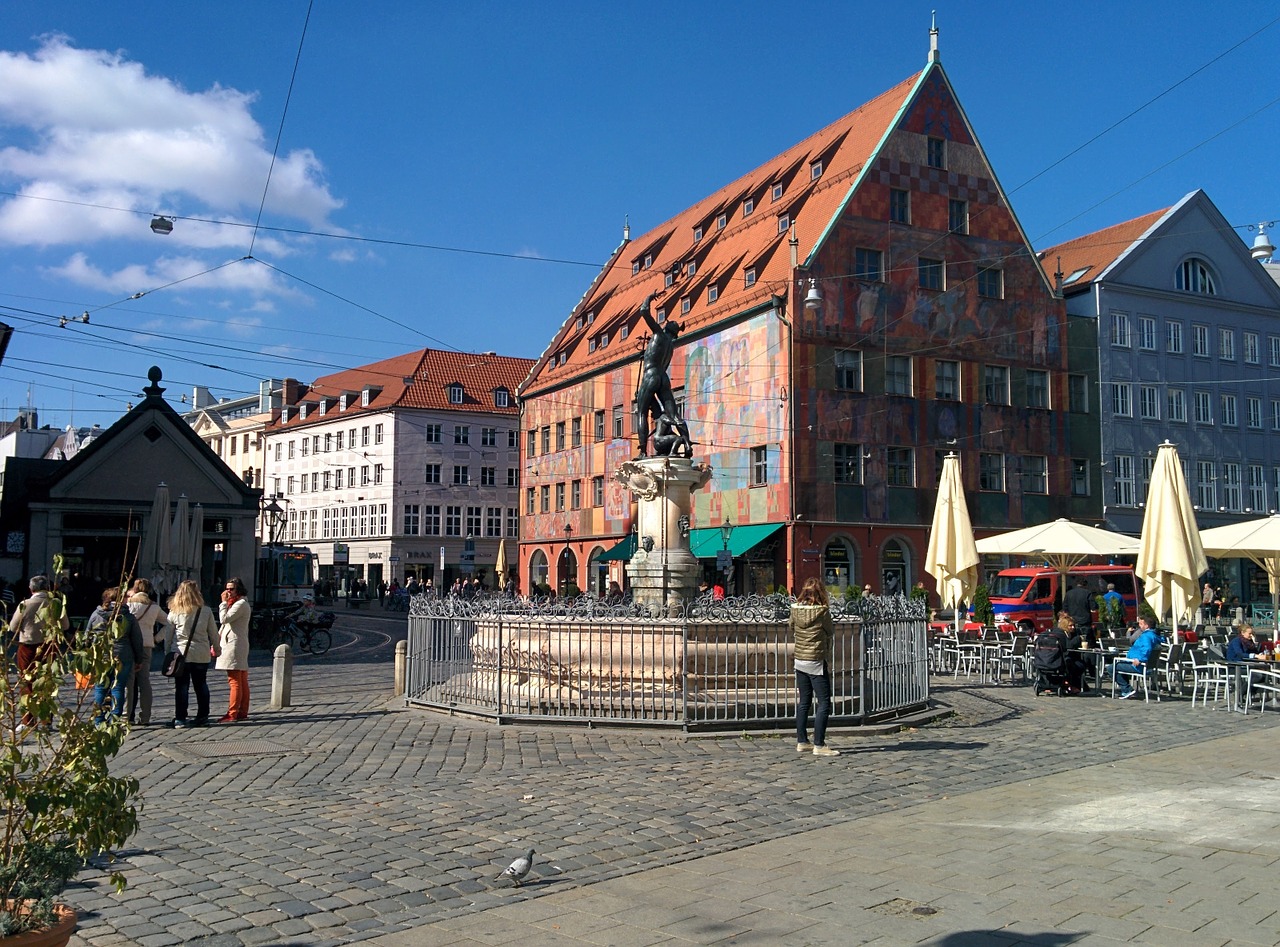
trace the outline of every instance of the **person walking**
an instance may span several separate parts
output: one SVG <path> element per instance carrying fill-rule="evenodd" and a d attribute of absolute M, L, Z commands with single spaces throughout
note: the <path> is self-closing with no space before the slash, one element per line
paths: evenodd
<path fill-rule="evenodd" d="M 127 602 L 129 610 L 138 622 L 142 633 L 144 655 L 134 668 L 134 672 L 127 686 L 127 704 L 130 723 L 145 727 L 150 725 L 153 697 L 153 691 L 150 677 L 153 649 L 156 643 L 162 643 L 171 631 L 168 618 L 157 602 L 158 596 L 150 580 L 139 577 L 132 585 Z"/>
<path fill-rule="evenodd" d="M 29 670 L 37 663 L 47 661 L 50 656 L 56 653 L 61 643 L 52 636 L 55 629 L 61 629 L 58 637 L 65 638 L 70 622 L 64 601 L 52 591 L 48 577 L 36 574 L 29 581 L 30 597 L 15 606 L 10 627 L 17 635 L 16 665 L 20 681 L 20 696 L 26 697 L 31 694 Z M 30 712 L 24 712 L 19 725 L 28 729 L 36 722 Z M 52 721 L 41 721 L 46 727 Z"/>
<path fill-rule="evenodd" d="M 216 660 L 216 668 L 227 671 L 230 694 L 228 712 L 217 722 L 230 723 L 247 720 L 249 704 L 249 630 L 251 607 L 246 597 L 247 590 L 241 578 L 233 577 L 228 580 L 222 593 L 219 611 L 219 655 Z"/>
<path fill-rule="evenodd" d="M 119 601 L 120 590 L 113 586 L 103 590 L 100 604 L 90 616 L 88 624 L 89 634 L 110 634 L 115 665 L 112 673 L 94 685 L 94 703 L 97 709 L 94 723 L 103 723 L 108 713 L 118 718 L 124 714 L 126 686 L 144 652 L 141 629 L 130 610 Z"/>
<path fill-rule="evenodd" d="M 174 675 L 175 693 L 175 714 L 172 725 L 176 729 L 208 726 L 210 714 L 210 692 L 207 680 L 208 666 L 213 655 L 220 653 L 217 623 L 210 608 L 206 606 L 197 583 L 192 580 L 184 580 L 171 599 L 165 638 L 165 653 L 178 653 L 184 657 L 183 668 Z M 197 708 L 195 719 L 188 721 L 189 693 L 192 688 L 195 692 Z"/>
<path fill-rule="evenodd" d="M 834 632 L 826 589 L 815 576 L 806 580 L 796 603 L 791 608 L 789 623 L 794 646 L 795 673 L 798 692 L 796 719 L 797 752 L 811 751 L 817 757 L 839 756 L 839 751 L 826 745 L 825 732 L 831 708 L 831 675 L 827 660 L 831 651 Z M 817 698 L 814 718 L 813 743 L 808 742 L 808 719 L 811 703 Z"/>

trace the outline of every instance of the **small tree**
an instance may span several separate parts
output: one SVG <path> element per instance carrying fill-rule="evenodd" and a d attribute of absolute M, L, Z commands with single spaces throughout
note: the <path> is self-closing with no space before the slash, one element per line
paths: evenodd
<path fill-rule="evenodd" d="M 124 595 L 119 596 L 115 613 L 104 631 L 65 642 L 61 624 L 63 601 L 55 595 L 39 615 L 46 643 L 32 665 L 19 675 L 12 649 L 6 648 L 6 679 L 0 690 L 0 787 L 6 810 L 0 818 L 0 936 L 49 927 L 56 921 L 53 899 L 90 856 L 123 845 L 137 830 L 137 811 L 133 801 L 140 787 L 137 779 L 111 776 L 107 765 L 123 745 L 128 728 L 122 716 L 109 715 L 102 724 L 94 723 L 102 709 L 94 704 L 92 688 L 80 687 L 60 697 L 60 691 L 73 676 L 83 681 L 104 681 L 117 669 L 112 647 L 123 626 Z M 125 877 L 116 871 L 110 879 L 118 891 L 124 888 Z M 31 728 L 21 724 L 24 713 L 38 722 Z M 61 556 L 54 560 L 54 575 L 61 573 Z M 8 639 L 16 639 L 16 630 L 4 628 Z M 28 695 L 21 692 L 23 683 L 31 687 Z"/>
<path fill-rule="evenodd" d="M 985 584 L 981 584 L 976 587 L 972 602 L 975 620 L 984 627 L 993 626 L 995 622 L 995 616 L 988 589 Z"/>

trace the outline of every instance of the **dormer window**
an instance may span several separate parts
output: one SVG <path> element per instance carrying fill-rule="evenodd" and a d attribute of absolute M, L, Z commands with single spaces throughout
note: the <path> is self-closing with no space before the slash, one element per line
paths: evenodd
<path fill-rule="evenodd" d="M 1216 278 L 1212 269 L 1206 261 L 1200 258 L 1193 257 L 1184 261 L 1179 267 L 1176 273 L 1175 284 L 1178 290 L 1186 292 L 1208 295 L 1217 295 Z"/>
<path fill-rule="evenodd" d="M 668 288 L 672 286 L 675 278 L 675 270 L 670 270 L 665 273 L 664 280 L 664 287 Z"/>
<path fill-rule="evenodd" d="M 816 180 L 820 178 L 824 169 L 823 163 L 820 159 L 811 163 L 810 168 L 811 180 Z"/>
<path fill-rule="evenodd" d="M 653 260 L 652 253 L 646 254 L 643 261 L 643 265 L 645 269 L 651 268 Z"/>
<path fill-rule="evenodd" d="M 790 215 L 785 213 L 778 216 L 778 233 L 785 233 L 789 230 L 791 223 Z"/>
<path fill-rule="evenodd" d="M 559 364 L 564 365 L 567 360 L 567 352 L 561 352 L 559 356 Z"/>
<path fill-rule="evenodd" d="M 629 335 L 629 326 L 624 325 L 619 329 L 619 333 L 618 337 L 620 341 L 625 340 Z"/>
<path fill-rule="evenodd" d="M 587 313 L 586 318 L 586 324 L 591 325 L 595 320 L 595 314 L 593 311 Z"/>
<path fill-rule="evenodd" d="M 588 351 L 593 353 L 596 349 L 596 338 L 592 338 L 588 340 Z"/>
<path fill-rule="evenodd" d="M 695 243 L 700 242 L 703 237 L 703 228 L 700 226 L 694 229 L 693 234 L 693 240 Z"/>
<path fill-rule="evenodd" d="M 319 413 L 322 417 L 326 415 L 329 403 L 329 399 L 323 397 L 319 402 Z"/>
<path fill-rule="evenodd" d="M 281 424 L 287 424 L 290 418 L 290 413 L 289 408 L 286 406 L 282 408 L 281 415 Z"/>
<path fill-rule="evenodd" d="M 694 276 L 697 271 L 697 262 L 692 260 L 687 264 L 686 275 L 690 277 Z"/>
<path fill-rule="evenodd" d="M 686 296 L 681 299 L 681 314 L 687 314 L 691 308 L 691 297 Z"/>
<path fill-rule="evenodd" d="M 345 392 L 339 396 L 339 411 L 343 412 L 347 409 L 349 401 L 349 394 Z"/>
<path fill-rule="evenodd" d="M 598 347 L 602 349 L 606 347 L 609 343 L 610 339 L 609 333 L 607 332 L 600 335 L 599 340 Z"/>
<path fill-rule="evenodd" d="M 583 316 L 579 316 L 576 321 L 575 328 L 579 330 L 583 328 L 585 323 Z"/>
<path fill-rule="evenodd" d="M 462 404 L 464 391 L 463 385 L 459 383 L 452 383 L 447 388 L 449 404 Z"/>
<path fill-rule="evenodd" d="M 707 302 L 716 302 L 718 299 L 719 291 L 718 286 L 713 284 L 707 287 Z"/>
<path fill-rule="evenodd" d="M 784 189 L 783 184 L 779 182 L 773 185 L 771 191 L 771 199 L 776 202 L 782 198 Z"/>
<path fill-rule="evenodd" d="M 494 402 L 496 407 L 503 408 L 509 407 L 510 401 L 510 395 L 508 389 L 499 387 L 494 393 Z"/>
<path fill-rule="evenodd" d="M 716 219 L 716 226 L 717 230 L 723 230 L 727 225 L 727 213 L 720 213 Z"/>
<path fill-rule="evenodd" d="M 750 215 L 754 209 L 754 198 L 748 198 L 744 200 L 742 208 L 742 214 L 744 218 Z"/>
<path fill-rule="evenodd" d="M 755 268 L 750 268 L 744 272 L 744 283 L 746 287 L 752 287 L 756 282 L 756 278 L 757 276 Z"/>
<path fill-rule="evenodd" d="M 305 402 L 299 405 L 299 420 L 306 420 L 308 412 L 308 406 Z"/>
<path fill-rule="evenodd" d="M 640 263 L 637 259 L 637 261 L 633 261 L 632 271 L 632 275 L 638 274 L 640 270 Z"/>

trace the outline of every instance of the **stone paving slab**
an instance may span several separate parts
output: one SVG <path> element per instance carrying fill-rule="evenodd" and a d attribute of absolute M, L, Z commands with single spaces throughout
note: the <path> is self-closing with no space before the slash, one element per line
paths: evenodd
<path fill-rule="evenodd" d="M 135 730 L 113 768 L 139 777 L 144 793 L 140 832 L 118 859 L 130 887 L 117 896 L 98 872 L 85 872 L 66 895 L 82 916 L 74 944 L 111 944 L 166 934 L 186 942 L 225 945 L 355 943 L 406 931 L 407 943 L 469 943 L 448 926 L 562 899 L 583 943 L 689 943 L 698 902 L 725 942 L 824 942 L 822 911 L 837 910 L 858 892 L 855 929 L 867 944 L 886 937 L 884 915 L 868 910 L 911 886 L 923 897 L 947 899 L 943 918 L 1031 902 L 1040 925 L 1060 925 L 1097 907 L 1078 879 L 1096 877 L 1116 897 L 1161 887 L 1172 896 L 1207 880 L 1240 896 L 1228 908 L 1200 902 L 1184 933 L 1230 940 L 1273 923 L 1248 911 L 1268 899 L 1248 879 L 1268 874 L 1278 856 L 1265 833 L 1247 833 L 1221 848 L 1221 828 L 1187 819 L 1186 809 L 1229 807 L 1274 790 L 1274 762 L 1265 753 L 1278 715 L 1240 717 L 1169 700 L 1149 705 L 1101 699 L 1034 698 L 1028 688 L 935 682 L 937 700 L 956 714 L 928 728 L 872 737 L 836 732 L 830 741 L 850 751 L 832 761 L 797 755 L 788 735 L 685 739 L 675 732 L 494 726 L 404 708 L 390 701 L 391 663 L 355 660 L 340 627 L 335 647 L 325 659 L 300 659 L 295 668 L 293 709 L 265 711 L 270 669 L 260 664 L 250 672 L 255 702 L 248 723 L 202 730 Z M 958 824 L 951 815 L 961 800 L 993 798 L 1036 779 L 1058 777 L 1072 787 L 1066 843 L 1030 875 L 1013 870 L 1047 831 L 1034 811 L 1012 824 Z M 1127 774 L 1136 767 L 1164 795 L 1152 795 L 1156 829 L 1128 836 L 1102 770 Z M 630 904 L 629 922 L 572 909 L 573 899 L 671 870 L 680 881 Z M 529 843 L 540 851 L 530 882 L 518 889 L 494 885 L 492 878 Z M 1141 937 L 1164 922 L 1134 909 L 1111 911 L 1109 937 Z M 880 819 L 891 820 L 867 856 L 848 863 L 844 832 Z M 760 861 L 762 847 L 804 837 L 833 868 L 824 878 L 801 869 L 813 856 L 808 847 Z M 788 890 L 768 886 L 791 876 L 807 882 L 805 912 L 785 911 Z M 1263 753 L 1221 753 L 1220 741 L 1259 741 Z M 906 931 L 923 943 L 940 920 L 912 918 Z M 566 943 L 567 934 L 538 920 L 527 932 Z M 736 900 L 721 893 L 736 878 L 754 893 Z M 215 707 L 225 698 L 225 684 L 214 683 Z"/>

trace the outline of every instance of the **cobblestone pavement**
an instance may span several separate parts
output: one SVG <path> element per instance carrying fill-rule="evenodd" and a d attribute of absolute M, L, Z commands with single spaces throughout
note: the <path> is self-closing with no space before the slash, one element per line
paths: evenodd
<path fill-rule="evenodd" d="M 797 755 L 789 735 L 685 738 L 668 732 L 492 726 L 408 709 L 391 699 L 390 641 L 403 634 L 403 622 L 341 617 L 330 655 L 297 660 L 292 709 L 266 711 L 270 677 L 266 664 L 252 670 L 253 714 L 247 723 L 201 730 L 135 730 L 114 767 L 139 777 L 143 787 L 141 830 L 119 860 L 130 886 L 117 896 L 98 871 L 85 871 L 66 896 L 82 917 L 73 943 L 163 945 L 346 944 L 550 894 L 946 798 L 1168 749 L 1194 748 L 1226 733 L 1252 734 L 1275 727 L 1276 715 L 1245 717 L 1191 707 L 1186 699 L 1147 704 L 1094 698 L 1033 698 L 1029 688 L 936 682 L 935 699 L 956 713 L 939 724 L 889 736 L 833 735 L 831 742 L 852 751 L 825 761 Z M 490 881 L 512 857 L 528 845 L 541 853 L 528 885 L 512 890 Z M 157 708 L 167 706 L 166 683 L 157 679 Z M 227 697 L 223 684 L 214 688 L 215 714 Z"/>

